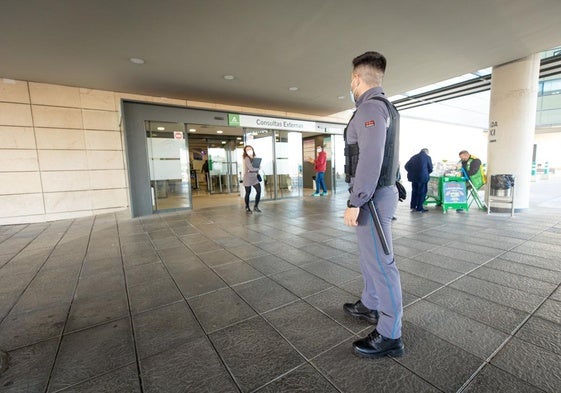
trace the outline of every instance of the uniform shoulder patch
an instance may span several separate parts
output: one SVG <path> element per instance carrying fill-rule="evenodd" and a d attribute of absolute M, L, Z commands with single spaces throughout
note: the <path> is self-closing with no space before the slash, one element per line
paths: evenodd
<path fill-rule="evenodd" d="M 370 127 L 375 126 L 375 122 L 374 120 L 370 120 L 365 122 L 365 127 Z"/>

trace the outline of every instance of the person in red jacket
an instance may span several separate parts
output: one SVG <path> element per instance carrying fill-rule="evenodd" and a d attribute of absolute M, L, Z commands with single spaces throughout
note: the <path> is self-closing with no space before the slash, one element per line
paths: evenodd
<path fill-rule="evenodd" d="M 314 161 L 316 176 L 316 192 L 311 195 L 315 197 L 320 196 L 326 196 L 328 194 L 324 179 L 324 174 L 326 170 L 327 160 L 327 155 L 325 151 L 323 146 L 317 146 L 317 157 Z M 323 192 L 320 195 L 320 186 Z"/>

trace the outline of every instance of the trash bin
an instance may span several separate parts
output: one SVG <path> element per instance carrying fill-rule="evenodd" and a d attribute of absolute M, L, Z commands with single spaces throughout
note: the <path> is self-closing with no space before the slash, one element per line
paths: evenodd
<path fill-rule="evenodd" d="M 511 174 L 501 174 L 497 175 L 491 175 L 490 192 L 490 196 L 509 197 L 512 195 L 512 190 L 514 186 L 514 176 Z"/>

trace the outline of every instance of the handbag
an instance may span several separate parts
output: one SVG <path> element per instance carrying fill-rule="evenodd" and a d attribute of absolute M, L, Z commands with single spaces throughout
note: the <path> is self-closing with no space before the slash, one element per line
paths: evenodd
<path fill-rule="evenodd" d="M 257 179 L 260 183 L 262 180 L 262 178 L 260 174 L 258 172 L 257 177 Z"/>
<path fill-rule="evenodd" d="M 407 194 L 406 190 L 402 184 L 398 181 L 395 182 L 398 192 L 399 201 L 401 202 L 405 200 L 407 196 Z"/>

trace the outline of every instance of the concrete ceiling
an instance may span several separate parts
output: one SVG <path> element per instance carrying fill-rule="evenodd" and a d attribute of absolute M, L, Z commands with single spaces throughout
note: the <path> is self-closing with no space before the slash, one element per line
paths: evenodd
<path fill-rule="evenodd" d="M 389 1 L 367 0 L 241 0 L 231 1 L 203 0 L 199 1 L 145 0 L 2 0 L 0 10 L 0 77 L 182 99 L 214 102 L 323 116 L 348 109 L 352 106 L 348 97 L 351 59 L 368 50 L 378 50 L 388 58 L 384 87 L 389 96 L 397 94 L 463 74 L 506 62 L 561 45 L 561 0 L 399 0 Z M 145 65 L 135 65 L 128 60 L 133 57 L 145 59 Z M 235 80 L 224 80 L 223 75 L 235 75 Z M 294 85 L 299 91 L 288 91 Z"/>

